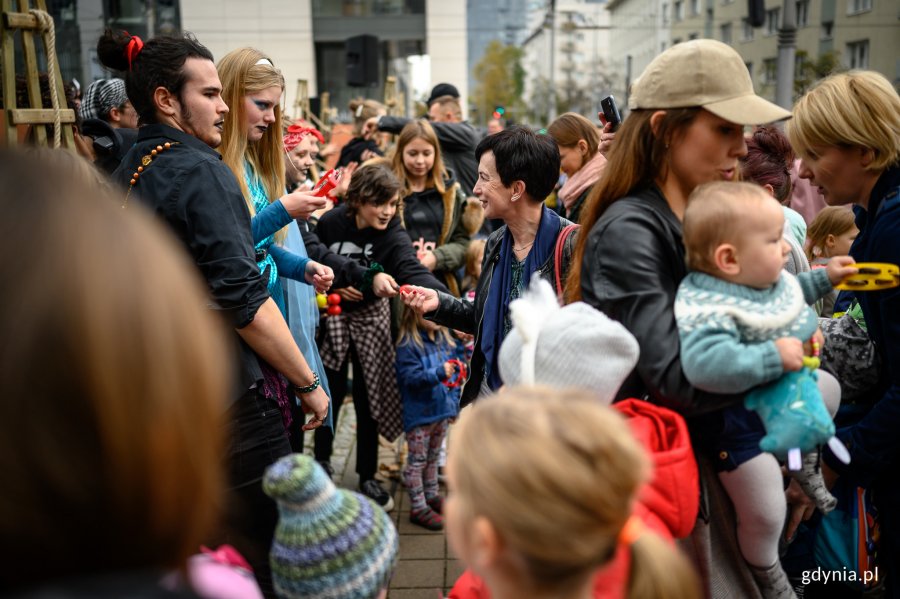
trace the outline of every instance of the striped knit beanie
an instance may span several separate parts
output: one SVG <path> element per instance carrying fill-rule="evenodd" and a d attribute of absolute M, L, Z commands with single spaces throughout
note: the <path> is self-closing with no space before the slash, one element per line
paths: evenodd
<path fill-rule="evenodd" d="M 328 475 L 311 457 L 300 454 L 292 454 L 282 458 L 267 470 L 263 483 L 264 492 L 277 501 L 280 515 L 270 555 L 275 590 L 280 597 L 288 599 L 311 597 L 326 599 L 359 599 L 374 598 L 386 587 L 394 567 L 399 546 L 397 531 L 387 514 L 371 500 L 359 494 L 335 487 Z"/>
<path fill-rule="evenodd" d="M 93 119 L 106 120 L 111 109 L 121 107 L 128 100 L 125 83 L 122 79 L 114 78 L 110 79 L 94 81 L 88 87 L 84 94 L 79 110 L 79 115 L 82 120 Z"/>

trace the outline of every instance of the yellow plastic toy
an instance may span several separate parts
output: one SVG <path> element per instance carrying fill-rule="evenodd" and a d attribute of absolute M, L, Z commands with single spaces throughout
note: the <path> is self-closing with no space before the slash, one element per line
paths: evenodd
<path fill-rule="evenodd" d="M 865 262 L 854 264 L 858 269 L 857 273 L 846 278 L 835 286 L 836 289 L 854 291 L 872 291 L 892 288 L 900 285 L 900 267 L 894 264 L 884 263 Z"/>

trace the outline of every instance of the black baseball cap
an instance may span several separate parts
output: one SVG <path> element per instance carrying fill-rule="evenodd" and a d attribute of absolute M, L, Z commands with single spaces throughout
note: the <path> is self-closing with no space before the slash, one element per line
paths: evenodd
<path fill-rule="evenodd" d="M 451 96 L 458 99 L 460 96 L 458 89 L 454 85 L 447 83 L 440 83 L 434 86 L 429 97 L 426 101 L 426 105 L 429 106 L 438 98 L 444 96 Z"/>

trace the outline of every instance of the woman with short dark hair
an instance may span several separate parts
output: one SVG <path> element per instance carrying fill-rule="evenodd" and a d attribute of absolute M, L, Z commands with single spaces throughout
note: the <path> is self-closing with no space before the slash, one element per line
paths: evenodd
<path fill-rule="evenodd" d="M 556 277 L 554 258 L 560 232 L 571 223 L 544 206 L 543 201 L 555 186 L 560 166 L 560 157 L 557 145 L 550 136 L 537 134 L 524 127 L 513 127 L 482 139 L 476 149 L 479 176 L 473 191 L 485 207 L 485 218 L 502 220 L 505 224 L 489 236 L 485 249 L 481 277 L 476 288 L 474 303 L 461 300 L 450 295 L 420 288 L 401 295 L 407 304 L 440 324 L 475 335 L 475 348 L 471 364 L 471 375 L 462 393 L 462 405 L 470 403 L 480 395 L 499 388 L 502 383 L 496 364 L 500 346 L 511 327 L 508 308 L 511 301 L 520 296 L 535 273 L 552 281 L 565 279 L 565 272 Z M 571 250 L 572 234 L 566 241 L 563 253 L 566 257 Z"/>

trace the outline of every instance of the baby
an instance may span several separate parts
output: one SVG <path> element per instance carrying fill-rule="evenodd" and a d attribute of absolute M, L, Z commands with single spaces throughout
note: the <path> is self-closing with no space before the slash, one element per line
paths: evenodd
<path fill-rule="evenodd" d="M 684 240 L 690 272 L 680 285 L 675 301 L 675 313 L 680 335 L 682 368 L 689 382 L 697 388 L 724 394 L 740 394 L 780 378 L 786 372 L 800 370 L 809 348 L 823 342 L 816 315 L 808 305 L 830 292 L 841 279 L 856 272 L 849 257 L 833 258 L 825 268 L 795 276 L 782 270 L 790 248 L 783 240 L 784 216 L 780 204 L 755 184 L 719 182 L 698 187 L 690 197 L 684 218 Z M 777 559 L 778 538 L 784 522 L 785 505 L 781 469 L 775 457 L 760 450 L 759 442 L 767 433 L 758 415 L 739 404 L 721 411 L 722 425 L 706 449 L 711 451 L 720 478 L 736 509 L 739 545 L 765 596 L 794 596 L 778 592 L 788 583 Z M 836 501 L 824 486 L 818 467 L 818 453 L 807 454 L 801 470 L 792 474 L 824 513 L 833 509 Z M 818 373 L 821 396 L 833 416 L 841 398 L 837 381 L 825 372 Z"/>

